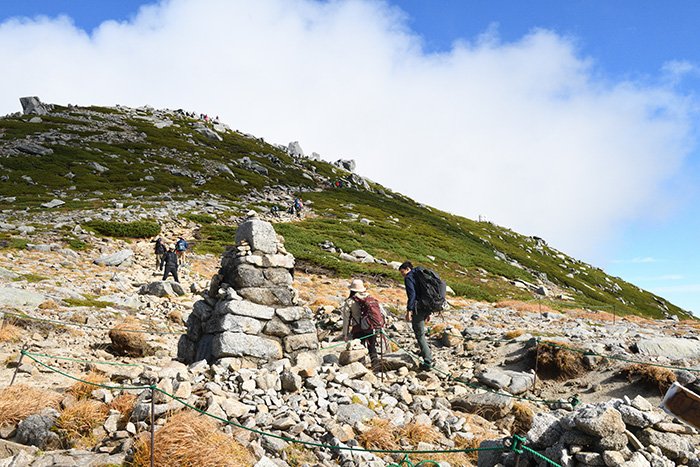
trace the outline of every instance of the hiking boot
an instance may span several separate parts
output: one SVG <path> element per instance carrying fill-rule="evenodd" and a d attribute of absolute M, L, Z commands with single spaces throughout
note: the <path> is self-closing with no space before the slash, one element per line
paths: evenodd
<path fill-rule="evenodd" d="M 422 371 L 431 371 L 432 369 L 432 364 L 428 363 L 421 363 L 419 367 L 419 370 Z"/>

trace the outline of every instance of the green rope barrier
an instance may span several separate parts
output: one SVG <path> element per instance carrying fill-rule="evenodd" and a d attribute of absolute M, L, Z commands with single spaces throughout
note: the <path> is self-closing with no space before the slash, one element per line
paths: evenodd
<path fill-rule="evenodd" d="M 538 452 L 528 447 L 523 444 L 521 447 L 522 452 L 526 452 L 543 461 L 547 463 L 556 467 L 562 467 L 561 465 L 550 459 Z"/>
<path fill-rule="evenodd" d="M 36 358 L 30 353 L 25 350 L 21 350 L 20 353 L 26 356 L 43 367 L 75 381 L 90 385 L 112 390 L 142 390 L 151 388 L 151 386 L 116 386 L 87 381 L 78 377 L 69 374 L 42 362 Z"/>
<path fill-rule="evenodd" d="M 79 359 L 68 357 L 59 356 L 37 353 L 32 352 L 31 354 L 35 356 L 68 361 L 80 363 L 84 363 L 101 364 L 108 365 L 121 366 L 140 367 L 144 364 L 136 364 L 117 362 L 101 361 L 93 360 Z"/>
<path fill-rule="evenodd" d="M 700 372 L 700 369 L 681 367 L 641 361 L 610 355 L 599 354 L 595 352 L 566 346 L 554 343 L 555 342 L 542 341 L 541 344 L 556 348 L 579 353 L 590 356 L 594 356 L 612 360 L 623 361 L 629 363 L 647 365 L 669 369 L 682 370 L 693 372 Z"/>
<path fill-rule="evenodd" d="M 0 311 L 2 314 L 20 319 L 24 319 L 65 326 L 71 326 L 88 329 L 97 330 L 103 330 L 110 331 L 112 328 L 91 325 L 76 323 L 62 321 L 36 317 L 21 313 L 13 313 L 4 311 Z M 179 332 L 169 331 L 156 331 L 129 329 L 120 329 L 120 331 L 125 332 L 139 333 L 159 335 L 179 335 L 185 333 L 186 331 Z"/>
<path fill-rule="evenodd" d="M 562 402 L 558 400 L 537 399 L 524 397 L 511 394 L 466 381 L 459 377 L 455 377 L 450 373 L 439 369 L 432 365 L 431 364 L 430 369 L 445 376 L 449 379 L 457 382 L 471 388 L 482 390 L 495 394 L 515 399 L 537 403 L 552 404 Z M 385 335 L 390 342 L 392 342 L 399 347 L 399 349 L 418 361 L 422 361 L 420 356 L 405 349 L 400 344 L 390 337 L 382 329 L 381 333 Z"/>

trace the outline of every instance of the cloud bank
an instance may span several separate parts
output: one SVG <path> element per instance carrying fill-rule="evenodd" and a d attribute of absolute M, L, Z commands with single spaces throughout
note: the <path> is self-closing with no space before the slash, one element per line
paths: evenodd
<path fill-rule="evenodd" d="M 492 29 L 478 38 L 467 38 L 444 53 L 426 53 L 401 11 L 385 3 L 358 1 L 267 0 L 263 1 L 173 0 L 142 8 L 130 22 L 106 22 L 89 34 L 75 27 L 69 18 L 12 19 L 0 25 L 0 60 L 7 65 L 0 76 L 0 114 L 16 111 L 20 95 L 38 95 L 47 102 L 182 108 L 217 115 L 234 127 L 283 144 L 298 139 L 307 152 L 316 151 L 327 159 L 356 158 L 359 173 L 428 204 L 473 218 L 480 215 L 525 234 L 536 234 L 570 253 L 589 256 L 627 220 L 659 215 L 667 206 L 670 182 L 694 146 L 692 102 L 674 90 L 671 79 L 652 83 L 609 81 L 590 58 L 582 57 L 573 40 L 545 30 L 535 30 L 513 43 L 502 43 Z"/>

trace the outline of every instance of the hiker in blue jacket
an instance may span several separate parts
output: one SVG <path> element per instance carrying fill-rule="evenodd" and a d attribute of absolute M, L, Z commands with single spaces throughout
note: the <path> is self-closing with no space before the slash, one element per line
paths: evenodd
<path fill-rule="evenodd" d="M 423 362 L 420 366 L 421 370 L 429 370 L 432 366 L 432 354 L 427 341 L 425 322 L 433 310 L 427 310 L 422 308 L 420 297 L 420 290 L 417 286 L 411 261 L 406 261 L 400 265 L 399 270 L 403 277 L 407 296 L 407 310 L 405 318 L 407 321 L 411 321 L 413 331 L 419 345 Z"/>

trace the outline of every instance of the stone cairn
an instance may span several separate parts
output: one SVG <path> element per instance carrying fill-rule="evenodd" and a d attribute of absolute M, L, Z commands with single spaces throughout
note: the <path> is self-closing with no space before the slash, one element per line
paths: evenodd
<path fill-rule="evenodd" d="M 187 334 L 181 336 L 178 346 L 178 359 L 188 364 L 202 360 L 211 362 L 224 358 L 239 358 L 243 362 L 254 365 L 287 357 L 295 359 L 301 354 L 318 349 L 319 345 L 311 310 L 298 305 L 297 293 L 292 286 L 294 263 L 294 257 L 284 249 L 282 237 L 277 235 L 272 225 L 253 216 L 239 226 L 235 238 L 236 246 L 223 254 L 220 271 L 212 278 L 209 289 L 202 300 L 196 302 L 187 320 Z"/>

